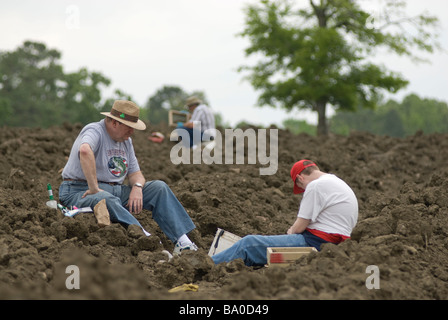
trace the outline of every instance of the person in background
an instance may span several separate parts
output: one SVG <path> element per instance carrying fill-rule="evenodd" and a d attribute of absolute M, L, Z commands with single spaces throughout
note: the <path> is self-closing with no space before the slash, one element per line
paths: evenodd
<path fill-rule="evenodd" d="M 241 258 L 247 266 L 263 265 L 267 264 L 267 247 L 314 247 L 320 251 L 321 244 L 328 243 L 337 244 L 349 238 L 358 218 L 358 201 L 352 189 L 342 180 L 335 175 L 322 172 L 313 161 L 304 159 L 295 163 L 292 168 L 290 174 L 294 184 L 293 193 L 298 194 L 303 193 L 297 217 L 294 223 L 287 231 L 285 235 L 266 236 L 262 235 L 250 235 L 243 238 L 227 249 L 213 256 L 213 261 L 217 264 Z"/>
<path fill-rule="evenodd" d="M 193 134 L 196 130 L 196 134 L 200 137 L 200 141 L 210 141 L 214 139 L 215 133 L 215 121 L 214 116 L 209 107 L 204 104 L 200 99 L 195 96 L 187 98 L 185 105 L 188 109 L 191 115 L 190 121 L 183 123 L 178 123 L 178 129 L 183 129 L 187 131 L 190 137 L 189 141 L 185 141 L 185 146 L 190 147 L 195 146 L 195 141 L 193 141 Z M 200 130 L 198 127 L 200 123 Z"/>
<path fill-rule="evenodd" d="M 162 180 L 146 181 L 141 171 L 135 154 L 131 136 L 135 130 L 146 130 L 146 124 L 139 119 L 139 108 L 134 102 L 123 100 L 116 100 L 113 105 L 110 112 L 101 112 L 107 117 L 100 121 L 86 125 L 81 131 L 74 143 L 68 160 L 62 172 L 63 181 L 59 189 L 59 200 L 64 206 L 89 207 L 94 208 L 101 200 L 105 199 L 111 222 L 121 223 L 126 226 L 135 224 L 141 227 L 145 235 L 150 236 L 133 214 L 138 214 L 144 209 L 152 211 L 153 218 L 165 234 L 175 245 L 174 254 L 178 254 L 183 250 L 197 250 L 197 246 L 186 235 L 196 227 L 183 207 L 168 186 Z M 129 185 L 123 184 L 127 177 Z"/>

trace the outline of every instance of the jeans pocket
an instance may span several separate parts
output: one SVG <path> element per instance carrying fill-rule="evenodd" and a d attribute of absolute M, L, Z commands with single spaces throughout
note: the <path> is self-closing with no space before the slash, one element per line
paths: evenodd
<path fill-rule="evenodd" d="M 75 203 L 82 195 L 87 189 L 88 191 L 88 186 L 86 183 L 78 182 L 66 181 L 61 184 L 59 191 L 59 199 L 62 205 L 68 206 L 75 205 Z"/>
<path fill-rule="evenodd" d="M 63 203 L 67 200 L 67 198 L 70 192 L 70 185 L 67 183 L 63 182 L 60 186 L 59 189 L 59 200 L 62 204 Z"/>

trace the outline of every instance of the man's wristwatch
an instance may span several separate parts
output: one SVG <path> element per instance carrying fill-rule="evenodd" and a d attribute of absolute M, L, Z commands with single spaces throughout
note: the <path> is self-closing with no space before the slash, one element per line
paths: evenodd
<path fill-rule="evenodd" d="M 140 187 L 138 188 L 143 188 L 143 185 L 137 182 L 138 183 L 136 183 L 132 186 Z"/>

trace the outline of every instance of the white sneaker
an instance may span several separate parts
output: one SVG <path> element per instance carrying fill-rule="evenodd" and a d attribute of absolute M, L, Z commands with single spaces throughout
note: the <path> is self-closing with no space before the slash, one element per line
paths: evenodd
<path fill-rule="evenodd" d="M 175 246 L 173 251 L 173 255 L 175 256 L 180 255 L 182 251 L 187 250 L 197 251 L 198 249 L 198 247 L 193 243 L 183 246 L 182 247 L 178 241 Z"/>

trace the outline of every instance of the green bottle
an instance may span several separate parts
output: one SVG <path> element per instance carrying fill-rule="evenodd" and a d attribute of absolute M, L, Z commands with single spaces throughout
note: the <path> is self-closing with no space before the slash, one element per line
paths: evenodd
<path fill-rule="evenodd" d="M 49 199 L 52 200 L 54 200 L 53 192 L 52 189 L 51 184 L 48 183 L 47 186 L 47 190 L 49 195 Z"/>
<path fill-rule="evenodd" d="M 46 202 L 46 205 L 51 208 L 57 209 L 57 203 L 54 199 L 52 188 L 50 184 L 47 184 L 47 189 L 49 197 L 50 200 Z"/>

